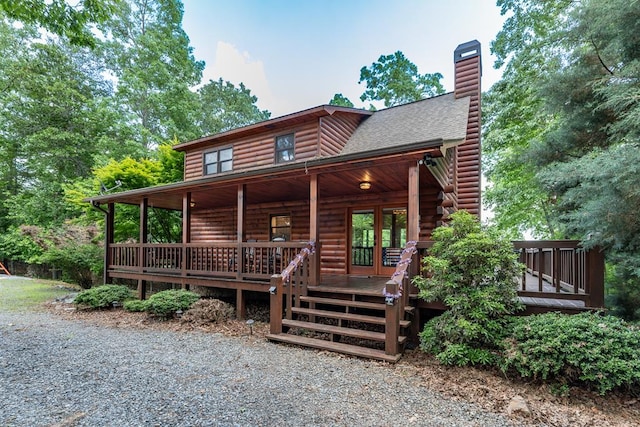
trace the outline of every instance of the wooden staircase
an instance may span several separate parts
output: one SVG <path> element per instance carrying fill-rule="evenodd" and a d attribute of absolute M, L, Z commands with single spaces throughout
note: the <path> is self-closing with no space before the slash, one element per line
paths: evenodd
<path fill-rule="evenodd" d="M 379 283 L 369 287 L 339 286 L 319 286 L 319 281 L 309 273 L 309 258 L 316 262 L 312 245 L 302 251 L 281 274 L 272 276 L 270 292 L 270 333 L 266 337 L 272 341 L 281 342 L 396 363 L 402 355 L 415 313 L 415 307 L 410 307 L 409 284 L 407 269 L 416 251 L 416 241 L 407 242 L 393 275 L 385 284 L 384 294 Z"/>
<path fill-rule="evenodd" d="M 282 321 L 282 332 L 270 334 L 266 337 L 270 340 L 341 353 L 389 362 L 397 362 L 401 356 L 407 337 L 407 332 L 411 324 L 411 315 L 413 307 L 404 310 L 407 318 L 399 320 L 400 333 L 397 337 L 398 351 L 391 354 L 384 350 L 387 338 L 386 329 L 386 314 L 388 307 L 382 294 L 373 295 L 369 292 L 360 292 L 348 289 L 340 290 L 333 289 L 324 291 L 317 288 L 308 290 L 308 295 L 298 295 L 299 302 L 294 300 L 290 311 L 286 310 L 285 317 Z"/>

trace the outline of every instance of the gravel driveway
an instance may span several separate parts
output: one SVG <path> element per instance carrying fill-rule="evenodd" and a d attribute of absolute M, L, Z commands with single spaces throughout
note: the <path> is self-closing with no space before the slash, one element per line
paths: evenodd
<path fill-rule="evenodd" d="M 484 411 L 472 405 L 450 400 L 421 386 L 416 379 L 404 377 L 391 367 L 374 362 L 326 354 L 245 338 L 226 337 L 218 334 L 194 333 L 107 328 L 58 318 L 47 313 L 0 314 L 0 426 L 314 426 L 318 425 L 345 426 L 505 426 L 512 425 L 505 417 Z"/>

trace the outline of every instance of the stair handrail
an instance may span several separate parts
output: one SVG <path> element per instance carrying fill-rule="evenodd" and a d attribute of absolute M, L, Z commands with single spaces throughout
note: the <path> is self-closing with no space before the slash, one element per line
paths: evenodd
<path fill-rule="evenodd" d="M 315 254 L 315 241 L 308 242 L 306 247 L 302 248 L 300 252 L 296 256 L 289 264 L 280 274 L 284 282 L 289 282 L 291 276 L 297 269 L 301 265 L 305 258 Z"/>
<path fill-rule="evenodd" d="M 401 299 L 403 292 L 403 279 L 407 277 L 407 270 L 412 261 L 414 253 L 417 253 L 417 241 L 408 241 L 401 254 L 400 259 L 396 265 L 396 269 L 383 289 L 382 293 L 385 297 L 386 303 L 390 305 L 394 304 L 396 300 Z M 388 291 L 387 286 L 391 284 L 395 285 L 396 292 Z"/>

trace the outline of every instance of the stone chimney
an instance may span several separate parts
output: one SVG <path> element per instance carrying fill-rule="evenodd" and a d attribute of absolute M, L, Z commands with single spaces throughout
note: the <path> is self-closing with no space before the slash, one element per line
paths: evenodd
<path fill-rule="evenodd" d="M 457 208 L 466 210 L 480 217 L 481 209 L 481 112 L 480 108 L 481 86 L 481 46 L 477 39 L 457 46 L 454 53 L 455 73 L 455 86 L 454 93 L 456 98 L 470 97 L 470 105 L 467 129 L 465 142 L 457 147 L 454 159 L 453 180 L 457 195 Z"/>

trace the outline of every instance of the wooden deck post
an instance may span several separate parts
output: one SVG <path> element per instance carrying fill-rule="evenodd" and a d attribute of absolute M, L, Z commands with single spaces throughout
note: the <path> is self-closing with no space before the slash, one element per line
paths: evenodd
<path fill-rule="evenodd" d="M 105 250 L 104 263 L 103 284 L 111 284 L 112 280 L 109 274 L 109 267 L 112 263 L 111 256 L 111 246 L 114 242 L 114 223 L 115 207 L 114 203 L 109 203 L 107 209 L 107 213 L 105 221 Z"/>
<path fill-rule="evenodd" d="M 144 247 L 147 242 L 148 236 L 148 198 L 143 198 L 140 203 L 140 222 L 139 233 L 140 231 L 139 240 L 139 255 L 138 259 L 139 263 L 139 273 L 143 275 L 146 264 L 146 252 Z M 137 289 L 139 299 L 144 300 L 146 297 L 146 281 L 142 279 L 139 279 Z"/>
<path fill-rule="evenodd" d="M 245 231 L 246 205 L 245 200 L 246 186 L 243 184 L 238 184 L 237 193 L 237 235 L 236 239 L 238 244 L 236 258 L 237 265 L 236 266 L 236 276 L 238 280 L 241 280 L 244 272 L 246 263 L 245 258 L 246 254 L 244 253 L 243 244 L 245 237 Z"/>
<path fill-rule="evenodd" d="M 181 284 L 183 289 L 189 289 L 189 285 L 186 283 L 187 269 L 187 244 L 190 243 L 191 237 L 191 192 L 188 192 L 183 195 L 182 212 L 182 237 L 181 260 L 181 273 L 182 279 Z"/>
<path fill-rule="evenodd" d="M 385 311 L 385 353 L 388 355 L 395 355 L 399 353 L 399 344 L 398 342 L 400 330 L 400 308 L 401 300 L 395 299 L 391 305 L 387 303 Z M 392 281 L 388 281 L 386 284 L 386 289 L 388 293 L 394 294 L 398 292 L 398 286 L 396 282 Z"/>
<path fill-rule="evenodd" d="M 316 252 L 314 256 L 310 257 L 310 265 L 309 284 L 312 286 L 317 286 L 320 282 L 320 261 L 319 220 L 319 202 L 318 197 L 319 195 L 318 174 L 312 174 L 310 180 L 310 213 L 309 226 L 310 240 L 315 242 L 316 246 Z"/>
<path fill-rule="evenodd" d="M 604 254 L 598 247 L 594 247 L 587 252 L 586 257 L 586 277 L 585 284 L 589 288 L 584 290 L 589 294 L 589 299 L 587 302 L 590 307 L 604 308 L 604 283 L 605 265 Z"/>
<path fill-rule="evenodd" d="M 274 275 L 271 277 L 270 300 L 270 334 L 280 334 L 282 331 L 282 313 L 283 305 L 282 307 L 283 295 L 283 278 L 279 275 Z"/>
<path fill-rule="evenodd" d="M 246 302 L 244 297 L 244 293 L 243 289 L 236 289 L 236 316 L 238 320 L 244 320 L 246 317 Z"/>

